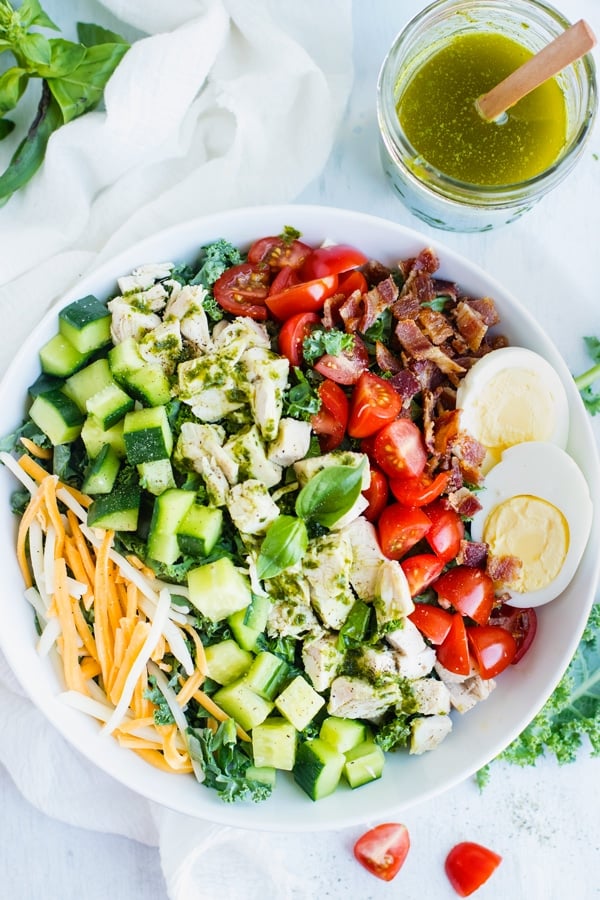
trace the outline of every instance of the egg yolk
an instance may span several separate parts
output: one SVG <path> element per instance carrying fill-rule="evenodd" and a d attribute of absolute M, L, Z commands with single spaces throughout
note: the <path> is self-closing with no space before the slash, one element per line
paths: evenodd
<path fill-rule="evenodd" d="M 495 556 L 514 556 L 522 561 L 522 567 L 513 581 L 508 583 L 508 587 L 518 593 L 528 593 L 545 587 L 555 579 L 565 562 L 569 545 L 569 528 L 565 517 L 557 507 L 543 499 L 527 495 L 519 495 L 510 498 L 496 506 L 486 521 L 482 538 L 489 546 L 491 554 Z"/>

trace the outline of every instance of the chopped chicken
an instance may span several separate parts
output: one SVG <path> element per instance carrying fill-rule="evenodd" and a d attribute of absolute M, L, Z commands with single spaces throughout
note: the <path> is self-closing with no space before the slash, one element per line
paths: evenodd
<path fill-rule="evenodd" d="M 465 675 L 454 673 L 447 669 L 440 663 L 436 661 L 435 669 L 440 678 L 447 684 L 458 683 L 462 683 L 473 675 L 477 674 L 477 668 L 471 663 L 469 674 Z"/>
<path fill-rule="evenodd" d="M 405 655 L 399 652 L 395 651 L 398 673 L 402 676 L 411 680 L 423 677 L 429 674 L 433 669 L 436 659 L 435 650 L 431 647 L 427 647 L 418 653 L 410 655 Z"/>
<path fill-rule="evenodd" d="M 240 359 L 245 350 L 251 347 L 261 347 L 270 349 L 271 343 L 267 328 L 262 324 L 247 317 L 237 317 L 234 321 L 218 323 L 213 330 L 213 343 L 217 351 L 224 352 L 231 358 Z"/>
<path fill-rule="evenodd" d="M 182 341 L 180 328 L 178 320 L 164 321 L 151 331 L 145 333 L 138 341 L 139 352 L 146 361 L 152 364 L 159 364 L 169 376 L 174 373 L 182 348 Z"/>
<path fill-rule="evenodd" d="M 305 670 L 310 679 L 315 690 L 321 692 L 328 689 L 336 676 L 343 661 L 344 655 L 337 647 L 337 634 L 324 634 L 313 639 L 304 641 L 302 649 L 302 659 Z"/>
<path fill-rule="evenodd" d="M 412 754 L 419 754 L 436 748 L 452 730 L 452 721 L 449 715 L 433 715 L 429 716 L 415 717 L 411 722 L 411 738 L 409 752 Z"/>
<path fill-rule="evenodd" d="M 240 478 L 253 478 L 263 482 L 268 489 L 279 483 L 282 477 L 282 468 L 269 460 L 266 455 L 257 425 L 253 425 L 248 429 L 239 432 L 228 440 L 224 448 L 239 465 Z"/>
<path fill-rule="evenodd" d="M 165 319 L 174 318 L 180 322 L 181 333 L 197 350 L 204 351 L 210 350 L 213 344 L 210 333 L 207 317 L 202 303 L 208 292 L 200 285 L 186 285 L 178 288 L 173 287 L 170 297 L 165 310 Z"/>
<path fill-rule="evenodd" d="M 495 681 L 492 679 L 483 680 L 479 675 L 473 675 L 460 683 L 447 683 L 446 686 L 450 695 L 450 701 L 453 707 L 461 714 L 466 712 L 472 708 L 479 702 L 486 699 L 495 687 Z"/>
<path fill-rule="evenodd" d="M 298 637 L 309 634 L 316 637 L 322 635 L 323 631 L 310 604 L 310 595 L 308 583 L 303 576 L 299 565 L 294 565 L 265 583 L 268 592 L 272 599 L 272 603 L 267 622 L 267 631 L 270 636 L 289 636 Z"/>
<path fill-rule="evenodd" d="M 267 451 L 267 456 L 270 461 L 282 467 L 287 467 L 305 456 L 309 451 L 312 429 L 310 423 L 290 418 L 281 418 L 276 438 L 270 444 Z"/>
<path fill-rule="evenodd" d="M 311 541 L 302 561 L 303 572 L 309 584 L 312 605 L 323 624 L 335 630 L 339 630 L 346 619 L 355 599 L 350 587 L 349 574 L 352 561 L 352 549 L 349 539 L 341 533 L 330 533 Z"/>
<path fill-rule="evenodd" d="M 421 678 L 412 681 L 411 687 L 417 707 L 417 711 L 424 715 L 446 714 L 450 712 L 450 694 L 446 685 L 442 682 L 434 678 Z"/>
<path fill-rule="evenodd" d="M 398 684 L 391 682 L 383 686 L 377 687 L 365 680 L 356 677 L 338 676 L 331 684 L 330 696 L 327 707 L 328 714 L 344 718 L 376 720 L 389 708 L 401 700 L 401 690 Z"/>
<path fill-rule="evenodd" d="M 289 372 L 289 361 L 270 351 L 260 347 L 252 347 L 245 351 L 242 357 L 242 363 L 245 367 L 247 379 L 251 386 L 250 402 L 254 417 L 259 427 L 263 439 L 268 441 L 273 440 L 277 437 L 283 406 L 283 398 Z"/>
<path fill-rule="evenodd" d="M 147 332 L 152 330 L 161 325 L 161 318 L 153 312 L 135 308 L 124 297 L 116 297 L 107 304 L 111 314 L 111 339 L 115 345 L 120 343 L 132 337 L 137 341 Z"/>
<path fill-rule="evenodd" d="M 248 479 L 240 484 L 234 485 L 230 490 L 227 506 L 234 525 L 241 532 L 245 534 L 263 534 L 271 523 L 279 516 L 279 508 L 262 482 L 252 479 Z"/>
<path fill-rule="evenodd" d="M 396 656 L 392 650 L 380 649 L 373 647 L 363 647 L 359 656 L 358 663 L 361 672 L 367 675 L 371 678 L 375 679 L 387 676 L 391 676 L 395 678 L 398 674 L 398 670 Z"/>
<path fill-rule="evenodd" d="M 376 612 L 377 623 L 380 627 L 402 619 L 415 609 L 406 577 L 398 561 L 385 559 L 380 566 L 376 592 L 373 602 Z"/>
<path fill-rule="evenodd" d="M 358 596 L 365 602 L 370 602 L 377 596 L 381 567 L 386 558 L 380 548 L 375 527 L 361 515 L 343 529 L 343 533 L 349 538 L 352 549 L 353 559 L 350 574 L 350 581 Z"/>
<path fill-rule="evenodd" d="M 199 462 L 199 471 L 203 478 L 207 492 L 209 502 L 216 507 L 220 507 L 227 504 L 229 493 L 229 485 L 226 477 L 214 458 L 208 457 L 202 457 Z"/>
<path fill-rule="evenodd" d="M 361 491 L 367 489 L 370 485 L 370 466 L 366 454 L 347 451 L 336 450 L 321 456 L 307 458 L 294 463 L 294 468 L 300 485 L 304 486 L 312 477 L 326 467 L 344 465 L 357 467 L 364 463 Z"/>
<path fill-rule="evenodd" d="M 229 414 L 239 409 L 243 404 L 243 400 L 229 399 L 229 388 L 210 387 L 200 391 L 193 399 L 191 406 L 193 414 L 201 421 L 211 423 L 217 422 L 224 418 Z"/>
<path fill-rule="evenodd" d="M 404 655 L 415 655 L 423 651 L 427 645 L 420 632 L 410 619 L 404 618 L 402 627 L 390 632 L 385 635 L 387 641 L 393 649 L 398 651 Z"/>
<path fill-rule="evenodd" d="M 235 484 L 238 479 L 239 468 L 237 463 L 223 447 L 225 432 L 221 426 L 210 424 L 198 424 L 186 421 L 182 426 L 176 449 L 176 457 L 190 462 L 195 471 L 202 472 L 199 461 L 206 458 L 214 461 L 223 473 L 229 484 Z"/>
<path fill-rule="evenodd" d="M 351 508 L 331 526 L 331 531 L 336 531 L 346 527 L 359 517 L 367 508 L 369 503 L 365 496 L 360 492 Z"/>
<path fill-rule="evenodd" d="M 127 294 L 136 291 L 143 291 L 149 289 L 155 282 L 168 277 L 173 269 L 173 263 L 168 262 L 156 264 L 146 264 L 134 269 L 131 275 L 119 277 L 117 281 L 121 294 Z"/>

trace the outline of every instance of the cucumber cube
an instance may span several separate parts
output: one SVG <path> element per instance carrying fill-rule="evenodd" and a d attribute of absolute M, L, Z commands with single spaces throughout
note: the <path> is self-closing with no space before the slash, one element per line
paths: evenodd
<path fill-rule="evenodd" d="M 170 458 L 173 445 L 173 438 L 166 410 L 164 406 L 137 410 L 127 413 L 124 420 L 124 429 L 123 433 L 128 460 L 130 464 L 135 465 L 156 460 Z"/>
<path fill-rule="evenodd" d="M 279 769 L 289 771 L 293 769 L 296 757 L 297 731 L 287 720 L 277 717 L 268 718 L 261 724 L 255 726 L 252 732 L 252 745 L 254 762 L 256 766 L 269 766 Z"/>
<path fill-rule="evenodd" d="M 91 527 L 97 527 L 119 531 L 136 531 L 137 527 L 141 494 L 140 488 L 135 485 L 122 485 L 113 490 L 110 494 L 97 497 L 89 507 L 87 515 L 87 524 Z"/>
<path fill-rule="evenodd" d="M 237 642 L 246 650 L 256 650 L 258 639 L 264 632 L 267 622 L 268 614 L 271 604 L 270 597 L 254 595 L 249 605 L 228 617 L 228 623 Z"/>
<path fill-rule="evenodd" d="M 82 412 L 87 412 L 86 403 L 90 398 L 109 385 L 114 384 L 107 359 L 102 358 L 81 369 L 66 379 L 63 390 L 79 407 Z"/>
<path fill-rule="evenodd" d="M 65 378 L 83 367 L 89 357 L 89 354 L 80 352 L 61 334 L 57 334 L 46 343 L 39 351 L 40 364 L 44 373 Z"/>
<path fill-rule="evenodd" d="M 59 331 L 79 352 L 88 354 L 110 342 L 110 332 L 111 316 L 107 307 L 91 294 L 67 305 L 59 314 Z"/>
<path fill-rule="evenodd" d="M 319 736 L 330 745 L 340 752 L 345 753 L 366 740 L 367 736 L 367 728 L 361 721 L 331 716 L 324 719 L 321 725 Z"/>
<path fill-rule="evenodd" d="M 108 357 L 111 370 L 116 381 L 133 397 L 148 406 L 158 406 L 166 404 L 171 396 L 169 379 L 161 367 L 147 362 L 140 353 L 136 341 L 132 338 L 128 338 L 110 350 Z"/>
<path fill-rule="evenodd" d="M 325 705 L 325 699 L 313 689 L 309 683 L 299 674 L 278 696 L 275 701 L 275 705 L 281 714 L 299 731 L 303 731 L 312 720 L 317 713 Z"/>
<path fill-rule="evenodd" d="M 202 506 L 195 503 L 188 510 L 177 530 L 179 545 L 182 552 L 192 556 L 209 556 L 221 534 L 223 519 L 223 514 L 221 509 L 214 507 Z"/>
<path fill-rule="evenodd" d="M 345 755 L 346 760 L 343 771 L 346 778 L 351 788 L 355 788 L 382 777 L 385 760 L 385 754 L 381 747 L 372 740 L 366 740 L 348 751 Z"/>
<path fill-rule="evenodd" d="M 250 765 L 246 770 L 245 775 L 246 780 L 251 781 L 255 781 L 274 787 L 276 782 L 276 769 L 272 767 Z"/>
<path fill-rule="evenodd" d="M 126 455 L 123 433 L 123 422 L 121 421 L 109 429 L 103 429 L 100 423 L 92 416 L 88 415 L 83 425 L 81 432 L 81 437 L 85 446 L 89 457 L 93 459 L 97 457 L 105 445 L 109 444 L 120 458 Z"/>
<path fill-rule="evenodd" d="M 148 539 L 148 552 L 151 558 L 169 565 L 173 563 L 181 554 L 176 533 L 176 529 L 189 508 L 194 501 L 195 493 L 173 488 L 164 491 L 155 499 Z M 170 465 L 170 460 L 159 461 Z M 144 465 L 156 465 L 156 462 Z"/>
<path fill-rule="evenodd" d="M 81 412 L 75 403 L 61 391 L 55 389 L 43 394 L 39 394 L 34 401 L 29 412 L 30 417 L 46 435 L 54 446 L 72 442 L 78 437 L 82 429 L 84 418 Z"/>
<path fill-rule="evenodd" d="M 264 721 L 273 709 L 273 704 L 253 692 L 246 684 L 243 678 L 219 689 L 213 696 L 214 701 L 246 731 L 251 730 Z"/>
<path fill-rule="evenodd" d="M 209 677 L 220 684 L 225 685 L 237 680 L 248 670 L 254 658 L 251 653 L 243 649 L 231 638 L 226 640 L 207 646 L 205 650 Z"/>
<path fill-rule="evenodd" d="M 134 400 L 112 381 L 86 401 L 86 408 L 89 413 L 95 416 L 104 429 L 108 429 L 124 418 L 125 414 L 134 408 Z"/>
<path fill-rule="evenodd" d="M 169 489 L 174 489 L 176 484 L 170 459 L 164 459 L 139 464 L 137 467 L 140 478 L 140 483 L 145 490 L 156 496 L 160 495 Z"/>
<path fill-rule="evenodd" d="M 83 492 L 89 494 L 107 494 L 111 492 L 114 486 L 120 467 L 120 460 L 114 449 L 109 444 L 105 444 L 96 459 L 92 461 L 87 470 L 82 486 Z"/>
<path fill-rule="evenodd" d="M 316 738 L 299 744 L 297 751 L 293 772 L 295 780 L 311 799 L 318 800 L 332 793 L 339 784 L 345 763 L 345 756 L 334 749 L 320 738 Z"/>
<path fill-rule="evenodd" d="M 246 680 L 250 687 L 266 699 L 273 700 L 286 684 L 290 681 L 291 675 L 290 668 L 286 662 L 268 651 L 260 651 L 254 659 L 246 675 Z"/>
<path fill-rule="evenodd" d="M 205 616 L 213 622 L 220 621 L 247 607 L 251 601 L 252 596 L 249 582 L 235 567 L 229 558 L 224 557 L 215 561 L 188 571 L 188 583 L 190 594 L 190 602 Z"/>

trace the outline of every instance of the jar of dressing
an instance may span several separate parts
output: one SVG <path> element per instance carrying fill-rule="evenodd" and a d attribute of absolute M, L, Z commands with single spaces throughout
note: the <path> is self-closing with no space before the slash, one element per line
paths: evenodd
<path fill-rule="evenodd" d="M 437 0 L 414 18 L 396 38 L 383 63 L 378 79 L 377 104 L 382 165 L 396 191 L 412 213 L 435 227 L 453 231 L 484 231 L 513 221 L 532 206 L 567 175 L 581 155 L 595 118 L 597 99 L 594 61 L 589 53 L 519 101 L 499 121 L 486 122 L 477 111 L 475 101 L 571 25 L 558 11 L 538 0 Z"/>

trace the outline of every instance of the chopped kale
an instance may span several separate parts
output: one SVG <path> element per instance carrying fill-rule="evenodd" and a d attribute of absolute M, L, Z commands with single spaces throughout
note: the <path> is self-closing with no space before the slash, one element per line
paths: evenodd
<path fill-rule="evenodd" d="M 246 773 L 251 762 L 243 743 L 237 739 L 234 720 L 228 719 L 221 723 L 214 734 L 210 728 L 189 728 L 188 733 L 189 747 L 192 758 L 199 762 L 205 774 L 204 785 L 216 790 L 219 797 L 226 802 L 242 800 L 262 801 L 270 796 L 272 789 L 270 785 L 247 778 Z"/>
<path fill-rule="evenodd" d="M 337 329 L 315 329 L 303 340 L 303 355 L 306 362 L 310 364 L 325 354 L 336 356 L 346 352 L 350 352 L 354 346 L 354 335 L 346 333 Z"/>

